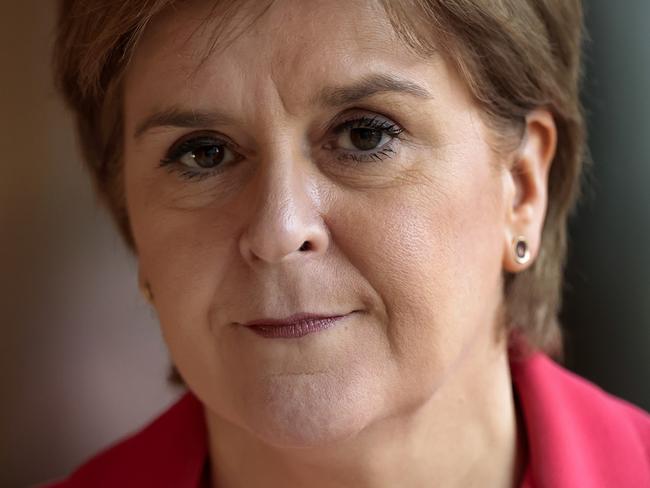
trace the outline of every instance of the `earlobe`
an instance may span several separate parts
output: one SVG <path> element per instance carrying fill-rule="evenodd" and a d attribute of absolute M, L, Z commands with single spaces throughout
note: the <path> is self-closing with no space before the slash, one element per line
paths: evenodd
<path fill-rule="evenodd" d="M 144 297 L 149 304 L 153 305 L 154 303 L 154 297 L 149 282 L 144 282 L 143 287 L 142 285 L 141 291 Z"/>
<path fill-rule="evenodd" d="M 149 304 L 153 305 L 154 298 L 150 283 L 144 276 L 141 267 L 138 273 L 138 283 L 140 292 L 145 299 Z"/>
<path fill-rule="evenodd" d="M 530 266 L 539 249 L 543 225 L 546 213 L 548 194 L 548 177 L 556 149 L 557 131 L 552 115 L 547 109 L 535 109 L 526 116 L 525 132 L 520 145 L 515 153 L 513 163 L 507 171 L 508 186 L 509 190 L 506 196 L 506 218 L 503 266 L 506 271 L 519 272 Z"/>

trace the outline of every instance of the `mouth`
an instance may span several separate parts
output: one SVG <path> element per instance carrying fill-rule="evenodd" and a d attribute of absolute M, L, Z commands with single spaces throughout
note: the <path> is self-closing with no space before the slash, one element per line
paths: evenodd
<path fill-rule="evenodd" d="M 253 332 L 265 338 L 297 338 L 327 329 L 335 325 L 341 320 L 353 313 L 338 315 L 320 315 L 305 313 L 295 314 L 284 319 L 261 319 L 252 321 L 242 324 Z"/>

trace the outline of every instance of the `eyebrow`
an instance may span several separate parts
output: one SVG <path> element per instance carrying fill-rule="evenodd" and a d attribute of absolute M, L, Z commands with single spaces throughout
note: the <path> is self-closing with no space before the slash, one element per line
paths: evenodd
<path fill-rule="evenodd" d="M 365 76 L 359 81 L 347 86 L 335 87 L 327 87 L 322 90 L 316 98 L 314 102 L 320 105 L 334 107 L 351 104 L 381 93 L 391 92 L 404 94 L 423 99 L 433 99 L 432 94 L 424 87 L 408 79 L 390 74 L 379 73 Z"/>
<path fill-rule="evenodd" d="M 226 125 L 232 123 L 233 119 L 225 114 L 215 111 L 186 110 L 175 106 L 174 106 L 155 112 L 145 118 L 136 128 L 134 132 L 134 138 L 138 139 L 146 132 L 157 127 L 203 128 L 218 125 Z"/>
<path fill-rule="evenodd" d="M 344 86 L 324 87 L 311 102 L 316 105 L 331 107 L 336 107 L 353 104 L 378 94 L 390 92 L 409 95 L 421 99 L 433 99 L 432 94 L 424 87 L 408 79 L 390 74 L 380 73 L 369 75 L 354 83 Z M 227 125 L 233 123 L 233 118 L 223 113 L 215 111 L 186 110 L 175 106 L 154 112 L 145 118 L 136 128 L 134 132 L 134 138 L 138 139 L 146 132 L 157 127 L 204 128 L 218 125 Z"/>

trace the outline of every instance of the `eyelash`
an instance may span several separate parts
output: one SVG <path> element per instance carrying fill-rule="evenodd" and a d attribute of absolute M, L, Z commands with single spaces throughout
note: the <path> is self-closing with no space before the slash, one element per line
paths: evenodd
<path fill-rule="evenodd" d="M 342 123 L 335 128 L 333 132 L 338 135 L 346 130 L 358 128 L 363 128 L 381 131 L 388 135 L 391 139 L 377 150 L 363 153 L 355 152 L 344 152 L 337 158 L 340 160 L 347 160 L 356 163 L 378 162 L 391 157 L 397 152 L 393 146 L 403 133 L 404 129 L 395 123 L 386 119 L 375 116 L 370 117 L 364 116 L 359 118 L 349 120 Z"/>
<path fill-rule="evenodd" d="M 202 171 L 197 171 L 179 161 L 184 155 L 195 151 L 203 147 L 214 146 L 222 146 L 236 154 L 234 147 L 229 143 L 212 135 L 194 133 L 189 137 L 183 138 L 172 146 L 168 151 L 166 156 L 161 160 L 159 166 L 167 168 L 171 174 L 175 172 L 187 180 L 193 180 L 200 181 L 221 172 L 225 167 L 225 165 L 220 165 L 214 169 Z"/>
<path fill-rule="evenodd" d="M 381 161 L 392 157 L 396 152 L 394 145 L 400 139 L 404 129 L 397 124 L 387 119 L 377 116 L 362 116 L 342 122 L 337 126 L 330 130 L 336 137 L 347 130 L 359 128 L 378 130 L 389 136 L 390 140 L 377 149 L 366 152 L 341 149 L 337 159 L 347 161 L 353 166 Z M 199 181 L 219 173 L 226 169 L 232 162 L 221 164 L 215 168 L 202 171 L 198 171 L 180 162 L 182 156 L 207 146 L 221 146 L 236 154 L 235 146 L 228 142 L 211 135 L 198 135 L 194 134 L 190 137 L 182 139 L 173 145 L 168 151 L 165 157 L 161 160 L 159 165 L 187 180 Z M 236 157 L 235 162 L 239 161 L 242 157 Z"/>

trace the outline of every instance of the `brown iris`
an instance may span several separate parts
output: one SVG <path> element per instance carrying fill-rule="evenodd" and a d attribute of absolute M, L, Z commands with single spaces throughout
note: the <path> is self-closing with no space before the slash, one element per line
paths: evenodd
<path fill-rule="evenodd" d="M 350 131 L 350 140 L 357 149 L 365 151 L 375 149 L 381 141 L 383 133 L 381 130 L 366 128 L 355 128 Z"/>
<path fill-rule="evenodd" d="M 197 165 L 203 168 L 213 168 L 219 165 L 224 159 L 224 147 L 219 145 L 207 145 L 194 149 L 192 152 L 192 156 Z"/>

